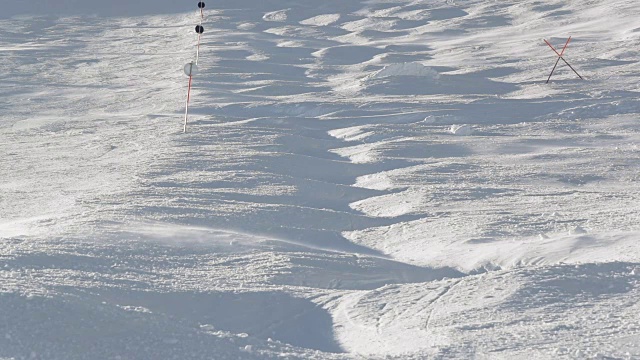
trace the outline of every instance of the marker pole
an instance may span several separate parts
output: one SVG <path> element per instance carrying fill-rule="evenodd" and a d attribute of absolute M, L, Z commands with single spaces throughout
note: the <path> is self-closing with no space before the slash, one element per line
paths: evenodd
<path fill-rule="evenodd" d="M 190 94 L 192 86 L 193 75 L 197 72 L 197 65 L 199 57 L 199 51 L 201 36 L 205 30 L 202 25 L 204 17 L 203 10 L 205 6 L 205 2 L 199 2 L 198 7 L 200 10 L 200 24 L 195 27 L 195 30 L 198 35 L 197 42 L 197 46 L 196 57 L 195 62 L 190 62 L 184 66 L 184 70 L 185 74 L 189 77 L 188 85 L 188 89 L 186 101 L 185 106 L 185 112 L 183 128 L 183 133 L 186 133 L 188 119 L 190 98 Z"/>
<path fill-rule="evenodd" d="M 203 29 L 202 26 L 203 21 L 204 17 L 204 10 L 205 4 L 204 2 L 200 2 L 199 1 L 198 6 L 200 10 L 200 24 L 199 22 L 200 29 Z M 196 66 L 198 64 L 199 56 L 199 50 L 201 39 L 202 32 L 196 29 L 197 33 L 198 33 L 197 44 L 196 58 L 195 62 Z"/>
<path fill-rule="evenodd" d="M 196 66 L 198 64 L 199 56 L 199 52 L 201 37 L 202 34 L 200 33 L 198 33 L 197 43 L 196 58 L 195 62 Z M 202 23 L 201 21 L 200 25 L 201 27 L 201 23 Z"/>
<path fill-rule="evenodd" d="M 184 123 L 183 132 L 186 133 L 187 126 L 188 112 L 189 107 L 190 95 L 192 80 L 192 76 L 189 76 L 188 89 L 188 93 L 186 102 L 185 111 Z"/>
<path fill-rule="evenodd" d="M 190 91 L 191 93 L 193 75 L 195 74 L 197 70 L 197 66 L 192 62 L 185 65 L 184 69 L 185 75 L 189 76 L 187 97 L 185 107 L 185 115 L 184 119 L 183 132 L 186 133 L 188 117 L 189 106 L 190 98 Z"/>

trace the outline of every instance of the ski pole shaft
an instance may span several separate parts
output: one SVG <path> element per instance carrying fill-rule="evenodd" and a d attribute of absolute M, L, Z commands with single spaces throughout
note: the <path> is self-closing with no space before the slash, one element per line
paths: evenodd
<path fill-rule="evenodd" d="M 571 40 L 571 35 L 566 42 L 560 54 L 558 55 L 561 56 L 563 55 L 565 51 L 568 46 L 568 45 Z"/>
<path fill-rule="evenodd" d="M 558 57 L 561 59 L 562 59 L 565 64 L 569 66 L 574 73 L 581 79 L 584 80 L 582 76 L 579 74 L 578 73 L 563 57 Z"/>
<path fill-rule="evenodd" d="M 560 60 L 560 58 L 559 56 L 548 78 L 546 82 L 547 83 L 549 83 L 550 79 L 554 72 Z"/>

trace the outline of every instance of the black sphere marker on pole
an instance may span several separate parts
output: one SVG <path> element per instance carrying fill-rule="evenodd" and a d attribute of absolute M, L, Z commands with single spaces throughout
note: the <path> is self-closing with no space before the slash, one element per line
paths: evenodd
<path fill-rule="evenodd" d="M 197 72 L 197 65 L 199 57 L 199 51 L 201 35 L 204 33 L 204 27 L 202 26 L 203 18 L 204 18 L 203 11 L 205 4 L 204 2 L 199 2 L 198 7 L 200 10 L 200 24 L 195 27 L 195 30 L 198 35 L 196 51 L 196 58 L 195 62 L 187 63 L 184 67 L 184 73 L 189 77 L 187 97 L 186 101 L 185 110 L 184 123 L 183 127 L 183 131 L 185 134 L 187 129 L 188 113 L 189 109 L 190 95 L 192 84 L 193 75 Z"/>
<path fill-rule="evenodd" d="M 205 7 L 205 3 L 204 2 L 200 2 L 198 3 L 198 7 L 200 10 L 200 25 L 202 25 L 203 20 L 204 16 L 203 11 Z"/>
<path fill-rule="evenodd" d="M 196 62 L 195 62 L 197 65 L 199 58 L 199 49 L 201 36 L 204 31 L 204 29 L 202 26 L 203 21 L 204 17 L 203 12 L 205 6 L 205 2 L 200 2 L 198 3 L 198 7 L 200 10 L 200 23 L 196 28 L 196 33 L 198 33 L 197 49 L 196 58 Z"/>
<path fill-rule="evenodd" d="M 196 58 L 195 62 L 197 65 L 199 58 L 199 51 L 201 35 L 203 34 L 204 30 L 203 26 L 201 25 L 197 25 L 195 28 L 195 30 L 198 35 L 197 45 Z"/>

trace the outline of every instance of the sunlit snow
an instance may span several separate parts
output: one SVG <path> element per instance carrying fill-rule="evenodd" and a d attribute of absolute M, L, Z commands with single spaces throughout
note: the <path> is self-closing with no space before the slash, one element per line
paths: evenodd
<path fill-rule="evenodd" d="M 194 1 L 3 0 L 0 13 L 0 359 L 640 359 L 640 29 L 640 2 L 629 0 L 560 1 L 328 0 L 207 0 L 197 71 L 193 79 L 188 131 L 182 132 L 188 81 L 182 68 L 194 59 L 200 13 Z M 573 38 L 563 56 L 585 79 L 579 79 L 561 60 L 549 84 L 545 84 L 557 57 L 542 39 L 561 50 L 569 36 Z"/>

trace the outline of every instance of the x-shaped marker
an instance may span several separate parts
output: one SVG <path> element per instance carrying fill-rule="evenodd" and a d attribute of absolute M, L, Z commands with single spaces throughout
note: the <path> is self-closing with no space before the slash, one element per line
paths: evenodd
<path fill-rule="evenodd" d="M 548 83 L 556 68 L 560 60 L 562 60 L 565 64 L 569 66 L 574 73 L 581 79 L 583 79 L 581 75 L 564 59 L 563 55 L 568 45 L 571 40 L 571 35 L 566 42 L 561 52 L 559 53 L 545 38 L 544 40 L 547 45 L 555 52 L 558 57 L 558 58 L 548 78 L 546 83 Z"/>

